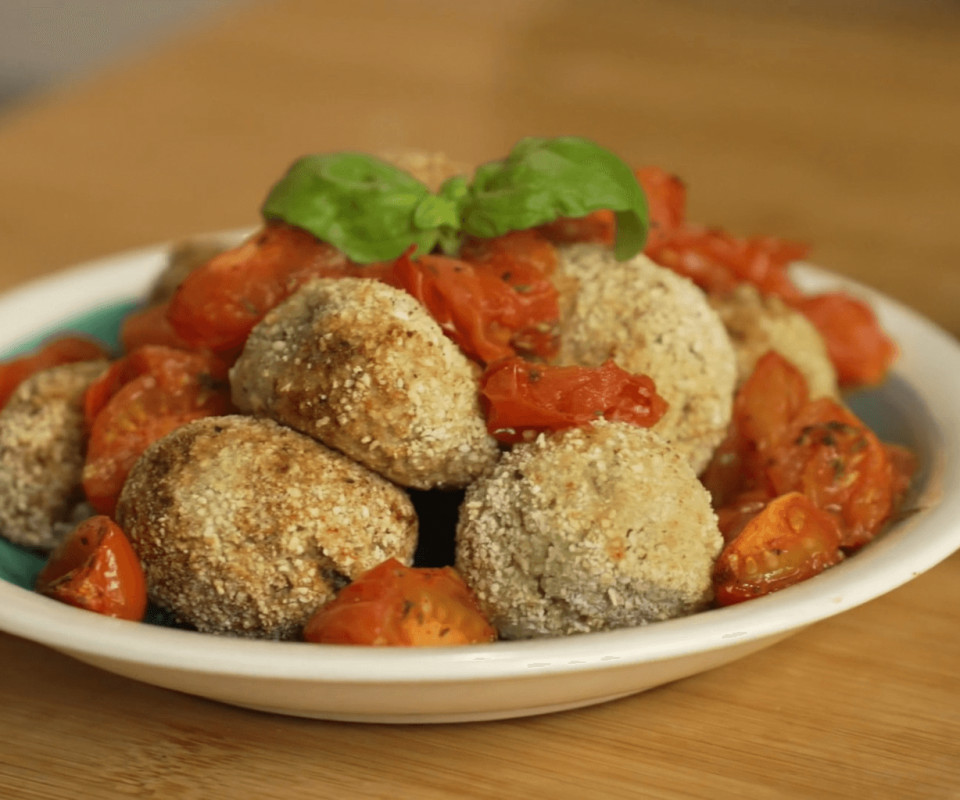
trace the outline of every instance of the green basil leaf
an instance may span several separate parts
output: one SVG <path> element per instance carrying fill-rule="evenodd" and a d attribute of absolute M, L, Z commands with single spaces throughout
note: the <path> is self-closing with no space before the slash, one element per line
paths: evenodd
<path fill-rule="evenodd" d="M 567 136 L 550 139 L 531 137 L 520 140 L 506 159 L 485 164 L 477 170 L 461 209 L 462 231 L 467 234 L 486 238 L 547 223 L 561 217 L 579 217 L 600 209 L 614 210 L 617 219 L 616 258 L 624 261 L 639 252 L 645 242 L 649 221 L 646 198 L 633 172 L 620 158 L 590 140 L 580 137 Z"/>
<path fill-rule="evenodd" d="M 269 193 L 261 210 L 265 219 L 278 219 L 306 230 L 318 238 L 340 248 L 353 262 L 366 263 L 396 258 L 413 244 L 419 252 L 431 252 L 439 237 L 440 229 L 459 228 L 459 217 L 455 205 L 449 199 L 432 195 L 426 186 L 407 172 L 366 154 L 344 152 L 306 156 L 296 161 Z"/>

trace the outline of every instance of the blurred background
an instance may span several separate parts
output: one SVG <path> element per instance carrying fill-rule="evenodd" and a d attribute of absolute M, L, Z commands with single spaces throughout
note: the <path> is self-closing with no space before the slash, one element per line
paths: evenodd
<path fill-rule="evenodd" d="M 265 190 L 296 156 L 335 149 L 440 151 L 467 164 L 499 158 L 523 135 L 581 134 L 595 139 L 635 165 L 654 163 L 676 172 L 689 184 L 690 218 L 744 235 L 762 233 L 813 242 L 811 260 L 879 287 L 960 331 L 960 226 L 960 0 L 486 0 L 482 3 L 453 0 L 0 0 L 0 179 L 19 188 L 22 211 L 6 222 L 18 229 L 8 257 L 45 271 L 105 252 L 190 234 L 253 224 Z M 84 215 L 59 214 L 60 237 L 49 237 L 48 222 L 29 211 L 30 201 L 50 207 L 54 199 L 66 210 L 83 205 Z M 902 280 L 906 270 L 923 263 L 924 285 Z M 22 152 L 44 153 L 26 163 Z"/>

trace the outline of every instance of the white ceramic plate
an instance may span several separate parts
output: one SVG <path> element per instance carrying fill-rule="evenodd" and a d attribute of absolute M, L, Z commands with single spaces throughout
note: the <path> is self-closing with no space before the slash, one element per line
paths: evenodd
<path fill-rule="evenodd" d="M 632 694 L 742 658 L 810 625 L 889 592 L 939 563 L 960 546 L 960 348 L 951 337 L 903 306 L 868 289 L 807 266 L 799 266 L 795 276 L 806 290 L 846 289 L 870 301 L 903 353 L 892 376 L 882 388 L 855 398 L 855 408 L 884 438 L 908 445 L 920 454 L 922 466 L 910 505 L 920 510 L 843 563 L 808 582 L 748 603 L 639 628 L 556 639 L 452 648 L 401 650 L 240 640 L 120 621 L 77 610 L 0 581 L 0 628 L 118 674 L 160 686 L 246 707 L 325 719 L 396 723 L 483 720 L 536 714 L 593 704 Z M 167 247 L 159 246 L 84 265 L 0 297 L 0 351 L 6 351 L 79 314 L 139 297 L 162 266 Z"/>

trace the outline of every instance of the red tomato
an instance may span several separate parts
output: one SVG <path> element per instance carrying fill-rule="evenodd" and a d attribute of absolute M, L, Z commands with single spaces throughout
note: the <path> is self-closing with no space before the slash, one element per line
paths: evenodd
<path fill-rule="evenodd" d="M 776 495 L 766 474 L 767 463 L 773 447 L 785 436 L 794 417 L 808 401 L 807 381 L 796 368 L 776 352 L 770 351 L 758 360 L 750 376 L 739 389 L 735 398 L 730 429 L 701 476 L 701 480 L 711 494 L 715 508 L 720 509 L 739 501 L 739 495 L 756 491 L 768 499 Z M 742 519 L 741 513 L 729 510 L 738 519 Z"/>
<path fill-rule="evenodd" d="M 146 611 L 147 597 L 145 577 L 140 563 L 128 539 L 117 525 L 106 516 L 95 516 L 80 523 L 52 554 L 37 578 L 35 591 L 65 603 L 108 616 L 135 621 L 142 620 Z"/>
<path fill-rule="evenodd" d="M 679 178 L 658 167 L 646 166 L 636 170 L 635 174 L 646 195 L 649 215 L 649 229 L 644 252 L 649 253 L 655 251 L 672 235 L 682 227 L 685 221 L 686 205 L 686 188 Z"/>
<path fill-rule="evenodd" d="M 145 346 L 114 364 L 104 377 L 89 388 L 85 401 L 85 414 L 92 422 L 83 475 L 83 486 L 89 502 L 101 514 L 112 515 L 120 492 L 134 463 L 150 444 L 187 422 L 204 417 L 229 413 L 232 409 L 223 363 L 208 354 L 186 352 L 158 346 Z"/>
<path fill-rule="evenodd" d="M 809 248 L 805 245 L 770 237 L 737 238 L 723 231 L 692 226 L 686 226 L 667 236 L 647 250 L 648 255 L 656 262 L 690 279 L 707 292 L 717 294 L 727 293 L 743 282 L 753 283 L 763 294 L 774 294 L 785 299 L 799 298 L 801 294 L 786 273 L 790 263 L 805 256 Z"/>
<path fill-rule="evenodd" d="M 65 336 L 50 341 L 32 354 L 13 359 L 0 364 L 0 408 L 5 406 L 10 397 L 23 380 L 40 371 L 68 363 L 109 358 L 109 354 L 103 345 L 90 339 L 76 336 Z"/>
<path fill-rule="evenodd" d="M 598 210 L 582 217 L 563 217 L 535 229 L 549 241 L 556 244 L 564 244 L 584 242 L 604 244 L 612 247 L 615 241 L 616 228 L 615 213 L 609 210 Z"/>
<path fill-rule="evenodd" d="M 529 275 L 532 267 L 535 276 L 541 275 L 546 276 L 551 275 L 556 269 L 558 258 L 556 248 L 538 229 L 512 231 L 498 237 L 486 239 L 469 237 L 462 244 L 458 258 L 478 266 L 487 267 L 498 274 L 509 283 L 516 283 L 510 280 L 510 274 L 519 268 L 524 275 Z"/>
<path fill-rule="evenodd" d="M 770 501 L 723 550 L 714 567 L 713 578 L 716 604 L 723 606 L 734 604 L 770 593 L 810 578 L 842 560 L 839 531 L 834 516 L 818 508 L 803 494 L 792 492 Z"/>
<path fill-rule="evenodd" d="M 305 640 L 316 643 L 393 646 L 440 646 L 490 642 L 495 640 L 496 632 L 480 609 L 473 593 L 451 567 L 435 568 L 413 568 L 405 566 L 395 559 L 389 559 L 360 576 L 341 591 L 333 601 L 318 611 L 308 622 L 303 633 Z"/>
<path fill-rule="evenodd" d="M 168 318 L 176 333 L 192 347 L 222 352 L 241 347 L 252 329 L 268 311 L 284 300 L 309 279 L 316 277 L 366 277 L 381 278 L 389 272 L 391 264 L 358 265 L 349 261 L 341 251 L 300 228 L 272 221 L 258 234 L 236 248 L 220 253 L 206 264 L 194 270 L 178 288 L 170 302 Z"/>
<path fill-rule="evenodd" d="M 871 540 L 892 515 L 899 484 L 888 450 L 854 414 L 831 399 L 821 398 L 809 403 L 794 417 L 786 434 L 773 451 L 767 472 L 778 494 L 800 491 L 820 508 L 832 513 L 840 526 L 842 546 L 848 550 L 856 549 Z"/>
<path fill-rule="evenodd" d="M 667 402 L 657 394 L 653 381 L 648 376 L 628 374 L 611 360 L 596 368 L 573 366 L 562 367 L 533 364 L 517 357 L 496 363 L 485 371 L 480 382 L 481 399 L 486 411 L 488 431 L 501 442 L 512 443 L 532 440 L 538 433 L 587 425 L 600 418 L 623 421 L 649 428 L 660 419 L 667 409 Z"/>
<path fill-rule="evenodd" d="M 194 349 L 174 329 L 168 318 L 169 300 L 168 302 L 154 305 L 131 313 L 124 320 L 121 327 L 120 338 L 124 353 L 129 353 L 144 345 L 159 345 L 186 350 Z"/>
<path fill-rule="evenodd" d="M 805 315 L 815 326 L 824 338 L 830 358 L 835 367 L 840 385 L 845 388 L 880 384 L 897 355 L 897 348 L 891 339 L 883 332 L 871 307 L 862 301 L 842 293 L 827 293 L 818 295 L 802 297 L 791 300 L 791 304 Z"/>
<path fill-rule="evenodd" d="M 420 302 L 448 335 L 469 356 L 483 363 L 489 363 L 512 356 L 518 351 L 545 358 L 555 355 L 558 346 L 557 329 L 559 314 L 558 294 L 551 281 L 535 267 L 518 262 L 508 269 L 501 260 L 485 265 L 472 264 L 462 260 L 430 255 L 412 259 L 406 254 L 395 262 L 392 273 L 397 284 Z"/>

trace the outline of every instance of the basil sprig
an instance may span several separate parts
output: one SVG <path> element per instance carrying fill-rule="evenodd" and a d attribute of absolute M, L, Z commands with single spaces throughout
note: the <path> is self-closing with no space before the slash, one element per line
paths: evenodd
<path fill-rule="evenodd" d="M 505 159 L 483 165 L 477 170 L 462 209 L 461 230 L 465 233 L 481 237 L 495 237 L 511 230 L 524 229 L 551 222 L 560 217 L 579 217 L 600 209 L 612 209 L 615 213 L 617 227 L 615 253 L 618 260 L 626 260 L 642 250 L 648 230 L 648 210 L 644 193 L 631 169 L 617 156 L 588 139 L 570 136 L 549 139 L 530 137 L 520 141 Z"/>
<path fill-rule="evenodd" d="M 270 192 L 261 209 L 264 219 L 279 219 L 308 231 L 318 238 L 334 245 L 357 263 L 366 263 L 396 258 L 411 245 L 416 245 L 418 253 L 428 253 L 433 249 L 445 228 L 458 229 L 460 224 L 456 203 L 444 196 L 432 194 L 426 186 L 407 172 L 366 154 L 344 152 L 309 156 L 297 160 Z"/>
<path fill-rule="evenodd" d="M 270 192 L 261 210 L 265 219 L 279 219 L 302 228 L 339 248 L 356 263 L 394 259 L 414 244 L 418 253 L 428 253 L 438 245 L 446 254 L 456 254 L 462 234 L 488 238 L 554 221 L 560 217 L 579 217 L 600 209 L 614 210 L 617 226 L 615 253 L 619 260 L 627 260 L 642 249 L 648 228 L 648 214 L 645 196 L 630 168 L 616 156 L 588 139 L 569 136 L 550 139 L 523 138 L 505 159 L 480 166 L 470 184 L 463 175 L 447 180 L 436 195 L 410 174 L 372 156 L 352 152 L 307 156 L 296 161 Z"/>

